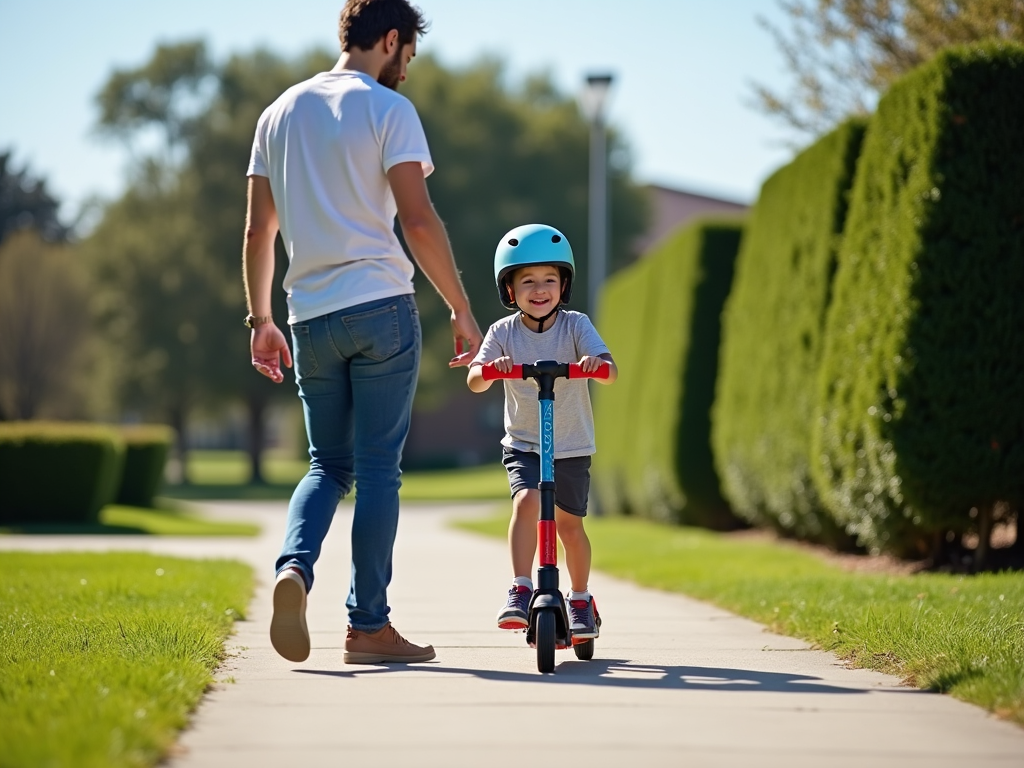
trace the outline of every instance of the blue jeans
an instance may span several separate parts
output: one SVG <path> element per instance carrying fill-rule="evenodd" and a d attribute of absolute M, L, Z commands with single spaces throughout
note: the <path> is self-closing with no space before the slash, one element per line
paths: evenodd
<path fill-rule="evenodd" d="M 286 538 L 276 565 L 278 573 L 291 566 L 302 572 L 308 589 L 312 588 L 314 567 L 338 504 L 357 482 L 357 489 L 351 538 L 352 560 L 350 591 L 346 603 L 352 628 L 370 633 L 387 625 L 389 612 L 386 591 L 392 576 L 392 555 L 399 513 L 400 459 L 408 432 L 421 352 L 421 332 L 418 312 L 413 295 L 402 295 L 360 304 L 291 326 L 296 376 L 310 445 L 310 470 L 295 489 L 289 505 Z"/>

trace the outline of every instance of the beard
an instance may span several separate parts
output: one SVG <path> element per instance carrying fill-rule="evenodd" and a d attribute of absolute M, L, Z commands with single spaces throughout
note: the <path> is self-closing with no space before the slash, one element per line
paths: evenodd
<path fill-rule="evenodd" d="M 400 58 L 402 51 L 402 46 L 397 46 L 395 52 L 391 58 L 386 61 L 381 70 L 377 79 L 378 83 L 392 90 L 397 91 L 401 78 L 401 69 Z"/>

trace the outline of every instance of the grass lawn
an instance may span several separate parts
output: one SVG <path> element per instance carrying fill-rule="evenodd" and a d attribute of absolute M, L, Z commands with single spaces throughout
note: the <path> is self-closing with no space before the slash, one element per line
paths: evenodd
<path fill-rule="evenodd" d="M 164 506 L 171 508 L 152 509 L 109 504 L 101 510 L 99 523 L 95 525 L 23 525 L 0 527 L 0 534 L 141 534 L 187 536 L 253 536 L 259 533 L 260 527 L 252 523 L 216 521 L 207 519 L 177 508 L 173 501 Z"/>
<path fill-rule="evenodd" d="M 166 497 L 180 499 L 288 499 L 298 482 L 308 470 L 308 461 L 288 458 L 269 451 L 264 461 L 265 485 L 249 484 L 250 473 L 247 454 L 240 451 L 192 451 L 189 456 L 189 485 L 167 485 L 162 492 Z M 480 467 L 451 470 L 412 471 L 403 473 L 400 496 L 407 501 L 507 500 L 509 495 L 506 472 L 499 463 Z"/>
<path fill-rule="evenodd" d="M 403 473 L 400 495 L 403 500 L 416 501 L 451 501 L 496 500 L 509 501 L 510 497 L 507 472 L 499 463 L 484 466 L 453 470 L 442 470 L 420 471 Z"/>
<path fill-rule="evenodd" d="M 56 554 L 4 553 L 0 567 L 0 764 L 6 766 L 74 766 L 80 768 L 154 765 L 167 751 L 212 679 L 212 672 L 223 657 L 223 644 L 235 618 L 242 618 L 252 591 L 251 568 L 233 561 L 196 561 L 141 554 Z"/>
<path fill-rule="evenodd" d="M 600 518 L 587 520 L 587 529 L 593 544 L 595 568 L 646 586 L 688 594 L 768 625 L 772 630 L 807 640 L 857 665 L 897 675 L 917 686 L 949 693 L 1024 725 L 1024 574 L 1009 573 L 960 576 L 939 574 L 893 575 L 854 573 L 826 563 L 809 553 L 771 542 L 738 539 L 699 529 L 663 525 L 635 519 Z M 462 528 L 500 537 L 507 535 L 508 515 L 458 523 Z"/>

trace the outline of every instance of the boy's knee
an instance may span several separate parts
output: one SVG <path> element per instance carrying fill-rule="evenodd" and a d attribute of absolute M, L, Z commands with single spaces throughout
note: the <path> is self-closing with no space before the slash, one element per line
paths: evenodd
<path fill-rule="evenodd" d="M 539 509 L 539 490 L 526 488 L 517 492 L 513 499 L 513 512 L 517 514 L 522 513 L 536 513 Z"/>
<path fill-rule="evenodd" d="M 556 522 L 559 535 L 564 539 L 573 540 L 586 535 L 583 524 L 583 518 L 579 516 L 571 514 L 559 508 L 556 513 Z"/>

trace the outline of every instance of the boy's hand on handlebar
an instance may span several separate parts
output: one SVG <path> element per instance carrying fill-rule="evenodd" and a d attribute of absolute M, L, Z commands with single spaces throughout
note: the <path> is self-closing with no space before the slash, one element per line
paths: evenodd
<path fill-rule="evenodd" d="M 605 361 L 597 356 L 592 356 L 586 355 L 581 357 L 578 364 L 583 372 L 588 373 L 596 372 Z"/>
<path fill-rule="evenodd" d="M 512 371 L 513 365 L 512 357 L 507 356 L 503 356 L 493 361 L 492 362 L 494 368 L 502 373 L 508 373 Z"/>

